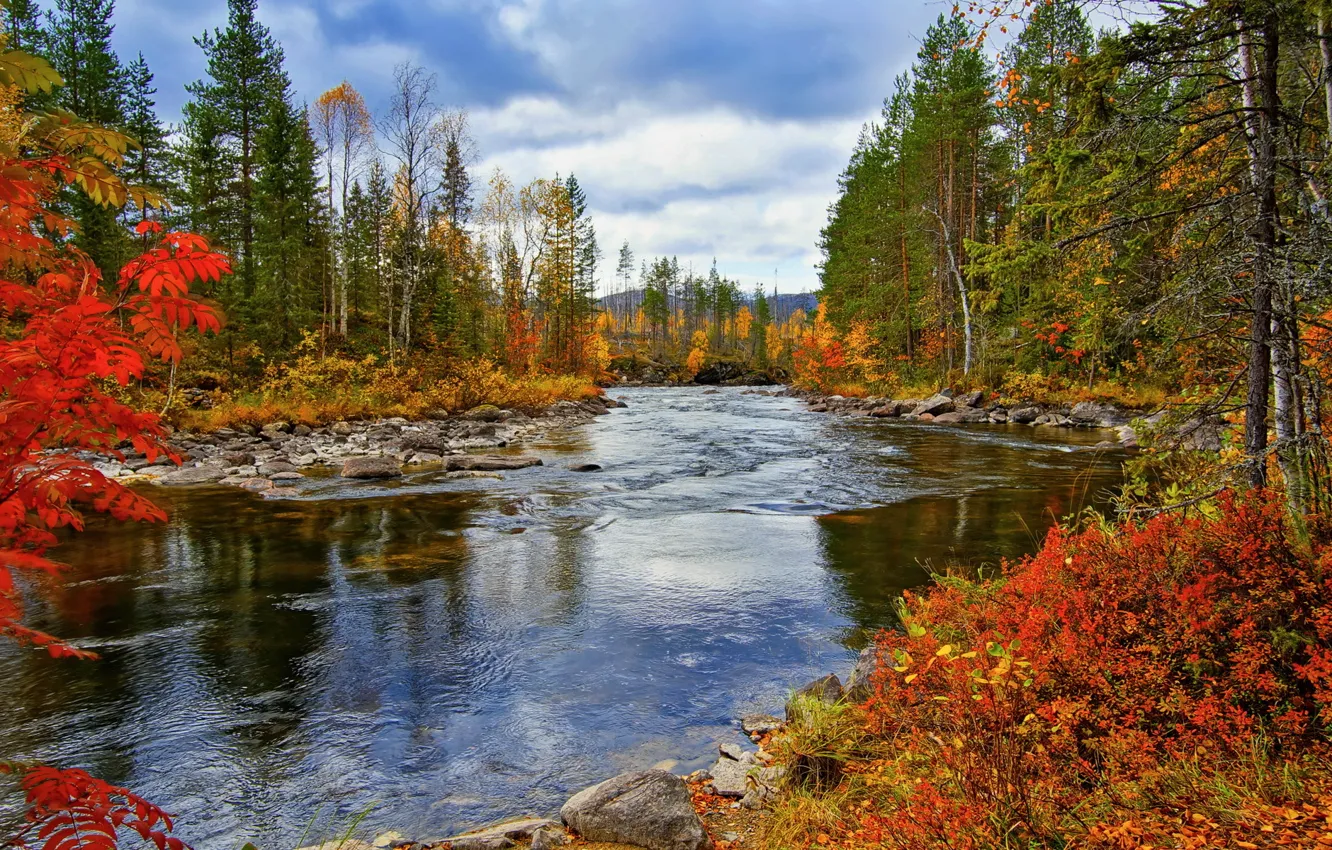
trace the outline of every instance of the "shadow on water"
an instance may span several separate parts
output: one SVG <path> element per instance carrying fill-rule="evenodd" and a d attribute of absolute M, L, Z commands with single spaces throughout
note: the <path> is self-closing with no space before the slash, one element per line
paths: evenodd
<path fill-rule="evenodd" d="M 926 579 L 926 566 L 975 565 L 1031 551 L 1054 518 L 1076 511 L 1118 480 L 1120 457 L 1086 451 L 1100 435 L 1030 429 L 953 429 L 812 416 L 791 399 L 678 389 L 624 391 L 631 407 L 531 447 L 547 464 L 489 480 L 449 480 L 424 472 L 390 485 L 309 478 L 299 499 L 271 502 L 237 490 L 151 491 L 172 514 L 167 526 L 122 527 L 100 522 L 56 551 L 70 566 L 66 582 L 32 599 L 32 622 L 102 654 L 97 663 L 61 663 L 0 646 L 8 722 L 0 731 L 0 754 L 88 767 L 182 814 L 182 835 L 203 850 L 229 850 L 247 839 L 272 848 L 291 846 L 318 810 L 324 831 L 374 804 L 367 827 L 426 838 L 514 813 L 554 811 L 569 792 L 613 773 L 668 761 L 681 770 L 703 765 L 745 711 L 778 709 L 792 685 L 847 665 L 852 651 L 874 629 L 893 624 L 893 599 Z M 603 471 L 575 474 L 567 467 L 593 460 Z"/>

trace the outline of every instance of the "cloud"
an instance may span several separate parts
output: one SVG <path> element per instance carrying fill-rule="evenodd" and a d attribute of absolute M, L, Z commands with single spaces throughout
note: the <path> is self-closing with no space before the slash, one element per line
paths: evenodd
<path fill-rule="evenodd" d="M 775 266 L 784 289 L 815 288 L 818 233 L 861 124 L 874 116 L 895 75 L 909 65 L 919 36 L 943 8 L 912 0 L 839 0 L 823 4 L 775 0 L 260 0 L 259 15 L 282 43 L 298 98 L 310 101 L 345 78 L 362 91 L 374 111 L 387 103 L 395 64 L 412 61 L 437 73 L 440 105 L 469 109 L 483 159 L 474 182 L 482 187 L 490 169 L 499 165 L 517 182 L 574 172 L 585 188 L 606 255 L 609 280 L 619 244 L 627 238 L 640 257 L 673 253 L 702 271 L 715 255 L 723 272 L 770 281 Z M 185 99 L 184 84 L 204 75 L 204 57 L 191 38 L 226 21 L 225 0 L 120 0 L 115 44 L 127 59 L 142 48 L 158 77 L 160 108 L 173 121 Z"/>

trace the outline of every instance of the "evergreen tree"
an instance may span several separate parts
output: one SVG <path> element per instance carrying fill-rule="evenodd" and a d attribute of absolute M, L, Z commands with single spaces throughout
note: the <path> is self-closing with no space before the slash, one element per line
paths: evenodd
<path fill-rule="evenodd" d="M 111 45 L 114 0 L 58 0 L 49 16 L 45 44 L 47 56 L 66 84 L 56 89 L 52 97 L 54 105 L 95 124 L 110 126 L 122 126 L 125 117 L 126 75 Z M 119 222 L 115 211 L 88 198 L 85 193 L 71 190 L 65 193 L 63 204 L 79 227 L 74 241 L 95 261 L 105 278 L 113 278 L 128 257 L 132 247 L 127 230 Z"/>
<path fill-rule="evenodd" d="M 258 289 L 255 302 L 268 339 L 284 347 L 296 340 L 297 329 L 307 324 L 314 314 L 313 293 L 318 291 L 321 204 L 319 200 L 318 155 L 305 111 L 294 108 L 285 74 L 277 74 L 274 78 L 256 149 L 259 168 L 255 184 L 256 232 L 255 253 Z"/>
<path fill-rule="evenodd" d="M 186 107 L 186 124 L 193 120 L 199 133 L 195 153 L 215 152 L 221 161 L 205 162 L 190 154 L 183 158 L 188 170 L 205 172 L 185 177 L 188 183 L 211 192 L 220 190 L 220 195 L 194 199 L 208 207 L 218 229 L 206 232 L 227 247 L 234 257 L 236 304 L 247 303 L 255 293 L 256 281 L 255 235 L 257 214 L 255 184 L 260 166 L 258 146 L 265 119 L 272 109 L 271 98 L 281 87 L 282 50 L 256 16 L 257 0 L 228 0 L 228 27 L 204 34 L 195 40 L 206 56 L 208 78 L 186 86 L 194 100 Z M 218 186 L 216 170 L 220 170 L 225 182 Z"/>
<path fill-rule="evenodd" d="M 8 36 L 8 48 L 19 49 L 34 56 L 45 56 L 47 47 L 45 33 L 41 24 L 41 13 L 37 0 L 10 0 L 0 7 L 0 18 L 3 22 L 3 27 Z"/>
<path fill-rule="evenodd" d="M 125 175 L 131 183 L 164 194 L 168 186 L 167 167 L 167 133 L 154 110 L 156 89 L 153 85 L 154 76 L 148 67 L 141 52 L 126 71 L 127 85 L 125 108 L 124 129 L 139 145 L 126 154 Z M 147 208 L 137 209 L 138 218 L 147 218 Z M 127 217 L 136 211 L 126 209 Z"/>

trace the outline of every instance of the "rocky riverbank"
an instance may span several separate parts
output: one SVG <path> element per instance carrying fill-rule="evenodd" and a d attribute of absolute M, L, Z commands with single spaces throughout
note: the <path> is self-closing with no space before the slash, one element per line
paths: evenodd
<path fill-rule="evenodd" d="M 480 455 L 475 452 L 516 446 L 550 431 L 590 421 L 625 403 L 604 397 L 580 402 L 561 401 L 534 416 L 485 404 L 457 415 L 440 414 L 437 418 L 414 422 L 399 418 L 352 422 L 342 421 L 318 428 L 275 421 L 260 427 L 224 428 L 212 433 L 174 432 L 168 442 L 183 461 L 179 467 L 162 457 L 152 461 L 126 447 L 123 460 L 92 454 L 85 455 L 104 475 L 124 481 L 149 481 L 162 486 L 232 485 L 273 497 L 296 495 L 295 484 L 312 471 L 326 471 L 352 479 L 397 477 L 410 467 L 446 469 L 454 477 L 497 477 L 501 471 L 542 463 L 538 458 L 512 455 Z"/>
<path fill-rule="evenodd" d="M 1124 409 L 1107 403 L 1083 402 L 1072 405 L 1043 405 L 1032 403 L 1004 405 L 979 391 L 958 394 L 946 389 L 928 398 L 887 399 L 882 397 L 852 398 L 811 394 L 803 396 L 813 412 L 930 422 L 937 424 L 1007 424 L 1040 427 L 1093 428 L 1114 431 L 1117 439 L 1102 441 L 1097 448 L 1137 448 L 1140 438 L 1132 423 L 1149 416 L 1146 411 Z"/>

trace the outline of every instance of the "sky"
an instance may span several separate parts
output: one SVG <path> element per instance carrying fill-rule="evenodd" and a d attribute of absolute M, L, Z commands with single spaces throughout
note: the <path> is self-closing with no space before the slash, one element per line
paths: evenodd
<path fill-rule="evenodd" d="M 418 63 L 437 75 L 439 106 L 467 110 L 480 157 L 472 172 L 479 191 L 497 166 L 517 182 L 574 173 L 584 188 L 605 257 L 599 277 L 611 281 L 620 246 L 626 239 L 639 260 L 667 254 L 702 274 L 716 258 L 719 271 L 750 288 L 759 283 L 788 292 L 817 289 L 818 236 L 862 124 L 876 117 L 895 75 L 909 67 L 926 28 L 947 6 L 921 0 L 259 0 L 259 16 L 282 44 L 298 98 L 308 102 L 346 78 L 377 112 L 387 101 L 395 64 Z M 226 22 L 226 0 L 118 0 L 114 44 L 124 62 L 142 51 L 157 78 L 159 107 L 165 120 L 175 120 L 186 97 L 184 85 L 204 75 L 204 58 L 193 38 Z"/>

